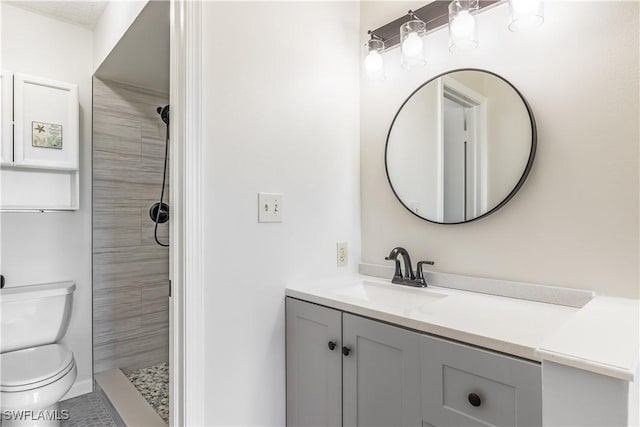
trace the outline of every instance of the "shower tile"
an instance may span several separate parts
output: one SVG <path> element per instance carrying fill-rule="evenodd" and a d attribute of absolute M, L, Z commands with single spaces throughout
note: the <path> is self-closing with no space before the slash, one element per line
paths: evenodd
<path fill-rule="evenodd" d="M 160 328 L 169 328 L 169 320 L 168 303 L 163 305 L 161 310 L 151 313 L 143 314 L 141 318 L 142 328 L 145 331 L 154 331 Z"/>
<path fill-rule="evenodd" d="M 161 120 L 159 116 L 155 115 L 152 120 L 146 120 L 141 123 L 141 131 L 143 140 L 146 139 L 151 139 L 159 141 L 163 144 L 165 140 L 166 134 L 166 125 Z"/>
<path fill-rule="evenodd" d="M 146 215 L 146 219 L 143 219 L 143 225 L 141 231 L 141 240 L 142 244 L 149 245 L 156 245 L 154 236 L 155 224 L 150 218 L 148 212 L 144 212 L 142 216 L 145 217 Z M 158 229 L 157 236 L 160 241 L 166 244 L 169 240 L 169 223 L 167 222 L 163 224 L 158 224 Z M 167 200 L 168 198 L 164 199 Z"/>
<path fill-rule="evenodd" d="M 148 261 L 168 259 L 168 248 L 156 245 L 154 246 L 144 246 L 137 248 L 126 247 L 120 248 L 106 248 L 93 250 L 95 254 L 94 261 L 94 266 L 103 266 L 107 267 L 113 264 L 127 264 L 131 263 L 135 264 Z M 147 282 L 146 284 L 152 284 L 159 283 L 168 279 L 168 275 L 166 278 L 156 281 Z M 168 272 L 168 262 L 162 271 Z"/>
<path fill-rule="evenodd" d="M 130 302 L 107 306 L 96 306 L 94 303 L 94 318 L 96 323 L 119 320 L 134 317 L 138 318 L 142 313 L 142 305 L 139 300 Z"/>
<path fill-rule="evenodd" d="M 94 352 L 95 371 L 113 368 L 132 369 L 166 361 L 168 357 L 168 262 L 168 248 L 157 245 L 153 237 L 154 223 L 149 217 L 149 208 L 159 200 L 163 176 L 165 137 L 166 128 L 155 109 L 168 103 L 168 95 L 95 78 L 94 83 L 93 207 Z M 158 225 L 158 238 L 168 241 L 168 223 Z M 168 201 L 169 191 L 168 185 L 164 194 Z"/>
<path fill-rule="evenodd" d="M 134 120 L 116 117 L 100 114 L 94 114 L 93 125 L 93 151 L 106 152 L 112 153 L 126 159 L 129 156 L 140 156 L 142 152 L 142 133 L 140 120 Z"/>
<path fill-rule="evenodd" d="M 135 180 L 136 175 L 142 174 L 139 172 L 124 172 L 116 179 L 111 179 L 107 180 L 96 177 L 94 179 L 94 197 L 98 198 L 102 203 L 117 202 L 125 201 L 131 204 L 131 207 L 137 206 L 142 202 L 151 202 L 159 197 L 159 189 L 162 178 L 160 173 L 156 179 L 146 177 L 137 182 Z M 148 182 L 140 182 L 144 180 Z"/>
<path fill-rule="evenodd" d="M 127 209 L 94 209 L 93 222 L 94 229 L 115 229 L 123 227 L 126 228 L 140 228 L 140 210 L 137 208 L 131 208 Z"/>
<path fill-rule="evenodd" d="M 142 242 L 142 230 L 140 216 L 140 209 L 136 208 L 126 208 L 124 209 L 116 209 L 94 210 L 93 221 L 94 238 L 93 239 L 94 248 L 122 247 L 123 246 L 139 246 Z"/>
<path fill-rule="evenodd" d="M 101 321 L 98 319 L 94 319 L 94 346 L 98 345 L 102 345 L 138 337 L 143 331 L 143 317 L 139 316 L 116 320 L 109 320 Z"/>
<path fill-rule="evenodd" d="M 163 283 L 143 286 L 141 289 L 141 296 L 142 300 L 146 301 L 165 298 L 169 298 L 169 288 L 168 283 Z"/>
<path fill-rule="evenodd" d="M 94 306 L 99 306 L 106 307 L 133 302 L 141 302 L 143 294 L 143 288 L 136 287 L 134 288 L 99 290 L 94 290 L 93 301 Z"/>
<path fill-rule="evenodd" d="M 167 94 L 148 90 L 124 84 L 108 81 L 103 81 L 99 79 L 94 79 L 94 113 L 109 115 L 118 117 L 147 119 L 152 120 L 158 120 L 157 107 L 166 104 L 168 98 Z"/>
<path fill-rule="evenodd" d="M 156 332 L 144 334 L 128 339 L 116 340 L 110 343 L 94 345 L 94 355 L 95 371 L 100 372 L 107 369 L 122 366 L 126 369 L 135 369 L 139 367 L 147 366 L 152 363 L 158 363 L 168 361 L 168 328 L 164 328 Z"/>
<path fill-rule="evenodd" d="M 158 283 L 168 280 L 169 269 L 167 248 L 149 245 L 145 246 L 113 248 L 102 252 L 98 250 L 94 251 L 94 289 L 112 289 Z"/>
<path fill-rule="evenodd" d="M 141 311 L 142 315 L 152 314 L 162 312 L 168 313 L 168 298 L 159 299 L 147 301 L 142 301 Z"/>
<path fill-rule="evenodd" d="M 142 139 L 142 155 L 152 160 L 154 164 L 161 168 L 162 168 L 164 164 L 165 148 L 166 143 L 165 142 L 164 137 L 160 138 L 154 138 L 143 136 Z"/>
<path fill-rule="evenodd" d="M 137 264 L 124 264 L 117 266 L 108 266 L 106 267 L 94 266 L 94 289 L 116 288 L 142 285 L 159 281 L 167 278 L 169 271 L 162 271 L 162 269 L 168 270 L 167 261 L 160 260 L 156 261 L 149 261 Z"/>

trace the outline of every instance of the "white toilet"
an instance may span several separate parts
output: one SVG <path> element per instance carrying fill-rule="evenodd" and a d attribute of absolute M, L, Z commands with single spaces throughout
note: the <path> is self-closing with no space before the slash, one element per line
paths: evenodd
<path fill-rule="evenodd" d="M 5 288 L 0 291 L 0 310 L 1 324 L 0 347 L 0 408 L 2 412 L 2 427 L 15 426 L 59 426 L 59 419 L 65 416 L 58 408 L 58 402 L 72 386 L 76 378 L 77 371 L 72 352 L 63 345 L 57 342 L 65 335 L 71 315 L 72 300 L 75 284 L 71 282 L 57 283 L 9 288 Z M 17 418 L 6 414 L 23 414 Z"/>

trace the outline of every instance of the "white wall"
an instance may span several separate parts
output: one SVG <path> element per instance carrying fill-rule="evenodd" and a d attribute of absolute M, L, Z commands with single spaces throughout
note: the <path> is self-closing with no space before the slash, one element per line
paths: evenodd
<path fill-rule="evenodd" d="M 166 0 L 154 0 L 147 3 L 121 37 L 117 43 L 95 71 L 95 75 L 101 79 L 122 82 L 138 87 L 166 93 L 169 93 L 170 63 L 170 27 L 169 23 L 170 13 L 170 2 Z M 115 8 L 119 7 L 121 13 L 132 12 L 117 3 L 110 3 L 109 14 L 104 19 L 111 17 Z M 99 21 L 104 24 L 103 20 Z"/>
<path fill-rule="evenodd" d="M 638 2 L 545 2 L 546 21 L 538 31 L 511 34 L 507 29 L 508 6 L 504 4 L 479 14 L 480 47 L 472 52 L 454 54 L 448 53 L 448 35 L 446 28 L 427 36 L 428 65 L 423 69 L 410 72 L 400 69 L 398 48 L 384 55 L 389 78 L 382 84 L 361 82 L 361 171 L 362 259 L 365 263 L 386 264 L 384 257 L 393 246 L 405 246 L 415 259 L 434 259 L 438 271 L 541 283 L 567 287 L 593 289 L 599 294 L 639 298 L 639 166 L 638 157 L 639 29 Z M 384 169 L 384 143 L 391 120 L 403 100 L 419 85 L 441 72 L 462 67 L 482 68 L 498 73 L 514 84 L 530 102 L 538 125 L 538 150 L 532 172 L 518 194 L 501 210 L 484 219 L 465 225 L 438 225 L 425 222 L 413 216 L 396 201 L 386 180 Z M 366 40 L 366 29 L 375 28 L 402 15 L 407 9 L 394 2 L 366 2 L 361 4 L 361 41 Z"/>
<path fill-rule="evenodd" d="M 93 71 L 96 71 L 114 48 L 149 1 L 150 0 L 111 0 L 107 5 L 94 29 L 93 54 Z M 149 40 L 152 44 L 155 40 Z"/>
<path fill-rule="evenodd" d="M 438 86 L 434 84 L 424 87 L 409 100 L 403 107 L 402 114 L 398 115 L 390 135 L 389 155 L 387 165 L 389 175 L 394 184 L 395 191 L 408 207 L 423 217 L 437 218 L 438 214 L 437 204 L 432 202 L 437 201 L 440 170 L 438 166 L 439 150 L 439 144 L 428 141 L 438 142 L 440 137 L 440 124 L 438 120 Z"/>
<path fill-rule="evenodd" d="M 203 98 L 205 179 L 203 183 L 205 226 L 205 273 L 209 280 L 205 293 L 206 321 L 206 425 L 285 425 L 285 349 L 284 288 L 297 280 L 356 272 L 359 258 L 358 165 L 359 143 L 359 4 L 355 2 L 203 2 Z M 257 224 L 257 192 L 283 192 L 284 223 Z M 336 241 L 349 241 L 349 267 L 336 268 Z M 233 37 L 233 43 L 220 42 Z"/>
<path fill-rule="evenodd" d="M 7 287 L 70 280 L 76 282 L 72 318 L 67 334 L 63 340 L 70 348 L 74 354 L 78 369 L 76 384 L 68 395 L 92 391 L 92 326 L 91 249 L 91 117 L 92 33 L 88 30 L 5 4 L 1 4 L 2 20 L 1 44 L 2 66 L 8 70 L 78 84 L 80 105 L 80 210 L 76 212 L 52 213 L 2 213 L 0 261 L 2 273 L 7 277 Z"/>

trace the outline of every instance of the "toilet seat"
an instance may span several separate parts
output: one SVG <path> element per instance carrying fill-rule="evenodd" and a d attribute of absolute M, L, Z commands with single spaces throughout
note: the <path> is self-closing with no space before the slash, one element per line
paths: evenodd
<path fill-rule="evenodd" d="M 72 352 L 60 344 L 47 345 L 0 354 L 0 363 L 1 369 L 0 392 L 19 392 L 43 387 L 58 380 L 70 372 L 75 366 Z"/>

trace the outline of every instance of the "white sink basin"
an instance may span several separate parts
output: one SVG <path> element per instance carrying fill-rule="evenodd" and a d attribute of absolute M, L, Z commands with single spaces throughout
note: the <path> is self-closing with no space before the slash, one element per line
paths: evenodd
<path fill-rule="evenodd" d="M 361 281 L 359 283 L 335 289 L 331 291 L 334 294 L 343 297 L 353 298 L 362 301 L 380 304 L 391 307 L 414 308 L 419 307 L 447 296 L 447 295 L 431 291 L 426 288 L 413 288 L 408 286 L 392 284 L 384 284 L 367 281 Z"/>

